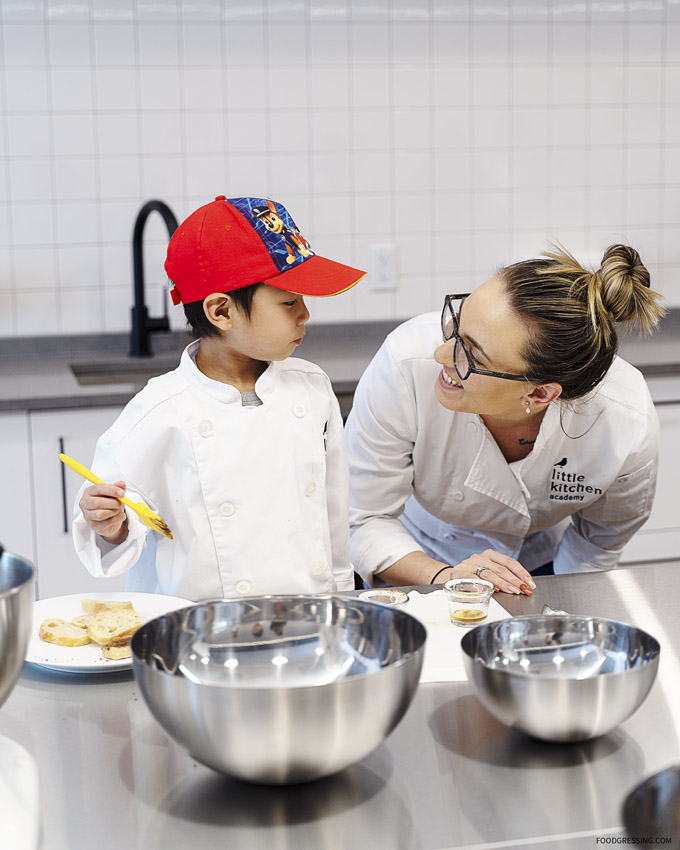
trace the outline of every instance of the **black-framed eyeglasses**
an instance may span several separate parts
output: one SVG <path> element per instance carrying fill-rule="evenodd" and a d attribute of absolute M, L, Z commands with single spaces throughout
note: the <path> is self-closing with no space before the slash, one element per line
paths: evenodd
<path fill-rule="evenodd" d="M 441 328 L 444 341 L 455 340 L 453 358 L 454 366 L 457 374 L 461 381 L 466 380 L 471 373 L 504 379 L 525 382 L 530 380 L 524 376 L 481 369 L 476 366 L 473 358 L 458 333 L 460 309 L 464 301 L 471 293 L 451 294 L 445 296 L 445 301 L 441 316 Z"/>

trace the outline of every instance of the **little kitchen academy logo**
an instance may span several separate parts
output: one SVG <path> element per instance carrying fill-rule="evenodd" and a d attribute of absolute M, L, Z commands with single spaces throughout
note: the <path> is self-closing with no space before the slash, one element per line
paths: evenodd
<path fill-rule="evenodd" d="M 568 460 L 565 456 L 553 466 L 549 499 L 559 501 L 583 501 L 586 494 L 601 495 L 602 489 L 586 484 L 584 475 L 565 471 Z"/>

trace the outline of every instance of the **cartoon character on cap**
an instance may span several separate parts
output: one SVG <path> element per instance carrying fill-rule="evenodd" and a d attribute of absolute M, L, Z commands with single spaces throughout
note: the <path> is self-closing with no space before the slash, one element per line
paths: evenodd
<path fill-rule="evenodd" d="M 296 261 L 295 250 L 303 257 L 313 256 L 313 252 L 307 242 L 297 229 L 293 230 L 287 226 L 278 214 L 275 203 L 270 200 L 266 200 L 267 207 L 257 206 L 252 209 L 252 214 L 260 220 L 269 231 L 281 236 L 284 241 L 288 256 L 285 261 L 290 264 Z"/>

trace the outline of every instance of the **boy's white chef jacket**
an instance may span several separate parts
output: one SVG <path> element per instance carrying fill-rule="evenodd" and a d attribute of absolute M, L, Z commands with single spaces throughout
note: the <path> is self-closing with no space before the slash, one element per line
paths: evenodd
<path fill-rule="evenodd" d="M 128 571 L 128 590 L 163 593 L 189 599 L 274 593 L 311 593 L 354 588 L 353 571 L 349 563 L 348 475 L 342 418 L 327 375 L 315 364 L 296 358 L 271 363 L 254 385 L 263 405 L 244 408 L 238 389 L 203 376 L 191 357 L 199 343 L 193 343 L 186 349 L 176 370 L 151 380 L 98 442 L 91 469 L 106 482 L 126 481 L 130 500 L 142 500 L 165 520 L 174 535 L 173 541 L 151 530 L 127 507 L 129 534 L 125 543 L 111 548 L 89 528 L 76 504 L 73 534 L 78 556 L 94 576 L 115 576 Z"/>
<path fill-rule="evenodd" d="M 387 338 L 359 382 L 346 430 L 350 468 L 350 556 L 355 569 L 367 580 L 410 552 L 421 550 L 440 561 L 454 565 L 488 547 L 516 558 L 530 571 L 553 559 L 556 574 L 615 568 L 624 544 L 642 526 L 650 512 L 656 483 L 659 431 L 658 421 L 648 389 L 639 370 L 617 357 L 604 380 L 588 398 L 569 403 L 553 403 L 548 407 L 532 451 L 524 460 L 508 464 L 479 415 L 449 411 L 438 402 L 433 389 L 441 367 L 433 359 L 433 352 L 441 343 L 440 317 L 437 312 L 416 317 L 397 328 Z"/>

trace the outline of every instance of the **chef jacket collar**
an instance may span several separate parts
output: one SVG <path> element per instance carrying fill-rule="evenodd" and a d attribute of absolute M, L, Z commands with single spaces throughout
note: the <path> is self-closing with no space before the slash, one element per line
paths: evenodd
<path fill-rule="evenodd" d="M 528 491 L 516 477 L 508 465 L 500 461 L 502 454 L 495 441 L 486 428 L 481 417 L 477 417 L 484 436 L 475 459 L 469 471 L 465 484 L 472 489 L 498 501 L 515 511 L 524 518 L 520 522 L 522 533 L 526 533 L 530 519 L 530 512 L 527 501 Z M 526 469 L 535 464 L 542 462 L 541 456 L 553 433 L 560 427 L 561 407 L 558 403 L 552 403 L 547 408 L 533 449 L 522 462 L 519 472 L 521 479 Z"/>
<path fill-rule="evenodd" d="M 241 404 L 241 392 L 232 385 L 215 380 L 203 374 L 195 363 L 195 357 L 200 345 L 200 339 L 189 344 L 183 353 L 178 368 L 183 377 L 191 384 L 199 387 L 216 401 L 227 404 L 236 403 Z M 264 401 L 273 391 L 276 381 L 277 370 L 275 362 L 270 362 L 267 368 L 255 383 L 255 391 L 259 398 Z"/>
<path fill-rule="evenodd" d="M 524 534 L 524 526 L 528 528 L 530 521 L 530 515 L 524 494 L 517 480 L 505 461 L 497 444 L 480 418 L 480 423 L 483 427 L 483 437 L 474 461 L 471 466 L 464 484 L 471 489 L 495 500 L 515 511 L 521 516 L 522 520 L 517 519 L 519 533 Z"/>

